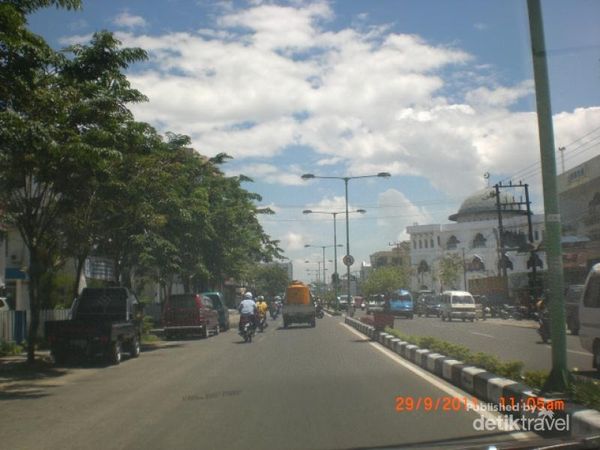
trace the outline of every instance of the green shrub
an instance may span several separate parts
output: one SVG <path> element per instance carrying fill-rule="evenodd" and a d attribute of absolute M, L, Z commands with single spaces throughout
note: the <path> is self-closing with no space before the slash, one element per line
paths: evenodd
<path fill-rule="evenodd" d="M 0 339 L 0 356 L 13 356 L 21 354 L 23 351 L 23 347 L 11 341 L 9 342 Z"/>
<path fill-rule="evenodd" d="M 521 377 L 521 374 L 523 370 L 524 364 L 522 361 L 510 361 L 499 364 L 498 369 L 495 373 L 499 375 L 510 379 L 517 380 Z"/>
<path fill-rule="evenodd" d="M 596 409 L 600 409 L 600 385 L 598 381 L 586 380 L 575 380 L 571 385 L 569 389 L 569 393 L 574 402 Z"/>
<path fill-rule="evenodd" d="M 543 386 L 549 374 L 547 371 L 539 370 L 533 371 L 526 371 L 523 375 L 522 379 L 525 384 L 533 388 L 541 389 Z"/>
<path fill-rule="evenodd" d="M 150 316 L 144 316 L 142 324 L 142 334 L 145 335 L 149 334 L 150 330 L 154 328 L 154 322 L 152 317 Z"/>

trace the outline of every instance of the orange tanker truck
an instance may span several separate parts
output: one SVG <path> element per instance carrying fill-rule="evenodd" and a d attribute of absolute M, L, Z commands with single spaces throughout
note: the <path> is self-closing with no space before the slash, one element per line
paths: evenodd
<path fill-rule="evenodd" d="M 315 327 L 316 323 L 316 310 L 309 287 L 305 284 L 299 281 L 292 281 L 287 288 L 282 310 L 284 329 L 293 323 L 308 323 L 311 327 Z"/>

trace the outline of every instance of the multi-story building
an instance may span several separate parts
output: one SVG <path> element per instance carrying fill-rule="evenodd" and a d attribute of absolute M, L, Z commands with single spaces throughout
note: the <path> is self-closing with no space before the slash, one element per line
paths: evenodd
<path fill-rule="evenodd" d="M 563 263 L 566 283 L 579 283 L 583 282 L 591 266 L 595 263 L 600 262 L 600 156 L 597 156 L 559 175 L 558 180 L 559 201 L 562 231 Z"/>
<path fill-rule="evenodd" d="M 393 249 L 376 252 L 370 255 L 370 259 L 371 267 L 375 269 L 384 266 L 389 266 L 410 267 L 411 262 L 410 257 L 410 244 L 408 241 L 404 241 L 395 246 Z"/>
<path fill-rule="evenodd" d="M 513 197 L 503 191 L 500 196 L 500 204 L 506 204 L 501 208 L 504 234 L 504 247 L 512 249 L 505 252 L 506 258 L 501 258 L 500 243 L 498 232 L 498 214 L 494 188 L 486 188 L 475 193 L 463 201 L 458 212 L 448 218 L 453 223 L 441 224 L 415 225 L 407 227 L 407 232 L 410 236 L 411 287 L 413 290 L 430 289 L 437 291 L 452 288 L 468 290 L 470 280 L 493 277 L 501 275 L 501 267 L 506 267 L 509 288 L 523 288 L 528 284 L 527 272 L 531 254 L 513 249 L 512 243 L 507 242 L 507 237 L 521 238 L 528 235 L 528 223 L 526 211 L 510 204 Z M 443 286 L 439 275 L 440 263 L 446 256 L 453 253 L 462 259 L 462 271 L 450 285 Z M 533 232 L 534 246 L 539 246 L 544 236 L 544 215 L 531 215 Z M 544 268 L 546 263 L 544 252 L 539 252 L 536 268 Z"/>

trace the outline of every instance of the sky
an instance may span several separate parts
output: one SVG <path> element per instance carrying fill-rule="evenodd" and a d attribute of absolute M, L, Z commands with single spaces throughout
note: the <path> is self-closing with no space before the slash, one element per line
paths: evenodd
<path fill-rule="evenodd" d="M 87 43 L 95 30 L 112 30 L 125 46 L 144 48 L 149 54 L 149 61 L 129 67 L 128 78 L 150 101 L 131 107 L 137 120 L 149 122 L 161 132 L 171 131 L 191 136 L 195 148 L 205 156 L 225 152 L 234 158 L 223 167 L 228 175 L 244 174 L 255 180 L 244 187 L 263 196 L 260 206 L 269 206 L 276 213 L 260 219 L 268 235 L 277 240 L 294 266 L 294 278 L 312 280 L 322 256 L 321 246 L 333 246 L 333 215 L 301 213 L 305 210 L 332 212 L 345 210 L 343 181 L 326 179 L 301 180 L 302 173 L 336 177 L 373 175 L 385 171 L 392 177 L 356 179 L 349 182 L 349 210 L 364 209 L 366 214 L 350 214 L 350 252 L 356 260 L 353 271 L 372 254 L 408 238 L 405 227 L 414 224 L 446 223 L 467 195 L 502 180 L 524 181 L 532 186 L 533 211 L 543 212 L 537 119 L 526 2 L 522 0 L 473 1 L 393 0 L 284 1 L 84 0 L 81 11 L 43 9 L 29 17 L 30 27 L 57 49 L 76 43 Z M 543 0 L 542 5 L 547 51 L 556 147 L 563 147 L 566 170 L 600 153 L 600 2 L 593 0 Z M 344 214 L 337 215 L 337 243 L 346 243 Z M 326 248 L 326 261 L 333 260 L 333 248 Z M 339 264 L 347 249 L 338 248 Z M 556 156 L 558 172 L 562 171 L 560 156 Z M 327 262 L 328 278 L 333 271 L 332 263 Z"/>

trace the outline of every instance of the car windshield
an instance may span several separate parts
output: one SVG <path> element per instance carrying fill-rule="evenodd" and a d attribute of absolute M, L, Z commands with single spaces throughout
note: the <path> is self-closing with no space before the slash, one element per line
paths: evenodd
<path fill-rule="evenodd" d="M 453 295 L 452 298 L 452 303 L 463 304 L 474 304 L 474 300 L 473 297 L 466 295 Z"/>
<path fill-rule="evenodd" d="M 221 449 L 495 448 L 550 446 L 557 440 L 600 434 L 600 286 L 584 284 L 600 259 L 600 0 L 0 0 L 0 448 Z"/>

